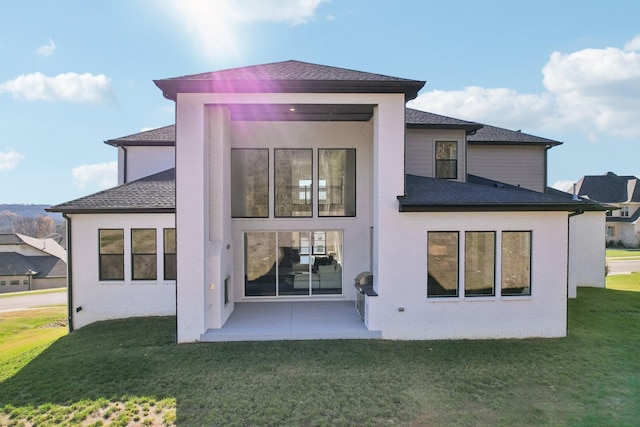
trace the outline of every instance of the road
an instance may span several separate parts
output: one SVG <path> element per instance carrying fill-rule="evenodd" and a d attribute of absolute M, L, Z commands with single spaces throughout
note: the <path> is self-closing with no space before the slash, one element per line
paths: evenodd
<path fill-rule="evenodd" d="M 607 263 L 609 267 L 609 274 L 623 274 L 633 272 L 640 272 L 640 260 L 625 260 L 607 259 Z"/>
<path fill-rule="evenodd" d="M 12 311 L 25 309 L 44 306 L 49 306 L 65 304 L 67 303 L 67 293 L 66 292 L 58 292 L 42 294 L 30 294 L 26 293 L 14 296 L 0 298 L 0 312 L 7 311 Z"/>

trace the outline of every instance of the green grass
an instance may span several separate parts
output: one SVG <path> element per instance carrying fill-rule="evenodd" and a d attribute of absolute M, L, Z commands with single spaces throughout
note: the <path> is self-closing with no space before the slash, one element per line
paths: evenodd
<path fill-rule="evenodd" d="M 41 290 L 30 291 L 18 292 L 13 292 L 0 294 L 0 298 L 8 298 L 20 296 L 39 294 L 46 294 L 55 293 L 66 292 L 66 287 L 61 288 L 57 288 Z"/>
<path fill-rule="evenodd" d="M 423 426 L 502 426 L 523 425 L 636 426 L 640 417 L 640 292 L 627 292 L 604 289 L 579 289 L 578 299 L 569 302 L 569 337 L 560 339 L 492 340 L 478 341 L 395 341 L 371 340 L 252 342 L 175 345 L 175 318 L 147 318 L 95 323 L 57 340 L 19 370 L 0 377 L 0 425 L 115 425 L 246 426 Z"/>
<path fill-rule="evenodd" d="M 631 291 L 640 292 L 640 272 L 635 272 L 628 274 L 620 274 L 607 276 L 606 281 L 606 288 L 611 289 L 625 291 Z"/>
<path fill-rule="evenodd" d="M 606 258 L 619 258 L 636 259 L 640 259 L 640 250 L 636 249 L 606 249 Z"/>

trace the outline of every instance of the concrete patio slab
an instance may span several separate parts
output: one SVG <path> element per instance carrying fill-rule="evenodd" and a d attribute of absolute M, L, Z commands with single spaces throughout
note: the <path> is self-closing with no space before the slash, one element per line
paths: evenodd
<path fill-rule="evenodd" d="M 201 342 L 248 341 L 293 340 L 336 339 L 378 339 L 382 337 L 381 331 L 369 331 L 363 323 L 355 309 L 353 301 L 326 301 L 320 302 L 311 301 L 307 302 L 250 302 L 236 303 L 234 310 L 222 329 L 210 329 L 201 335 Z"/>

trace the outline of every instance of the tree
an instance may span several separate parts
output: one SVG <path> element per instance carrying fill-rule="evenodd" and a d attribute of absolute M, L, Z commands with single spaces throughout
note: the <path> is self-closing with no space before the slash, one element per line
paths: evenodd
<path fill-rule="evenodd" d="M 13 229 L 14 233 L 24 234 L 25 235 L 38 238 L 42 238 L 54 234 L 56 231 L 55 221 L 50 217 L 45 215 L 40 215 L 36 217 L 18 217 L 13 223 Z"/>

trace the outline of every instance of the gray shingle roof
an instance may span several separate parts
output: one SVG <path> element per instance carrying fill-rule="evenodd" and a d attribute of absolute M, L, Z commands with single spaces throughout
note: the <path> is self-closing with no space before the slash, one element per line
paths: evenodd
<path fill-rule="evenodd" d="M 467 131 L 467 133 L 472 133 L 483 127 L 483 125 L 479 123 L 471 122 L 449 117 L 410 108 L 405 108 L 405 118 L 407 127 L 412 128 L 425 128 L 448 129 L 462 129 Z"/>
<path fill-rule="evenodd" d="M 66 277 L 66 264 L 59 259 L 53 256 L 25 256 L 21 254 L 13 252 L 0 253 L 0 276 L 5 276 L 28 275 L 30 271 L 38 273 L 32 276 L 36 278 L 53 277 Z"/>
<path fill-rule="evenodd" d="M 11 245 L 22 244 L 23 242 L 18 237 L 15 233 L 2 233 L 4 234 L 0 234 L 0 245 Z"/>
<path fill-rule="evenodd" d="M 62 204 L 53 206 L 47 210 L 52 212 L 79 213 L 131 212 L 144 213 L 152 213 L 175 212 L 175 167 L 168 170 L 134 181 Z"/>
<path fill-rule="evenodd" d="M 609 172 L 604 175 L 592 175 L 584 176 L 577 184 L 577 191 L 580 196 L 590 197 L 590 199 L 605 203 L 619 203 L 640 202 L 640 181 L 634 176 L 619 176 L 612 172 Z"/>
<path fill-rule="evenodd" d="M 268 92 L 285 92 L 346 93 L 350 92 L 361 93 L 405 93 L 406 99 L 413 99 L 424 85 L 425 81 L 420 81 L 304 62 L 291 60 L 285 61 L 216 71 L 157 80 L 153 82 L 162 90 L 165 97 L 175 100 L 177 93 L 251 92 L 255 93 Z"/>
<path fill-rule="evenodd" d="M 562 197 L 534 191 L 470 175 L 467 183 L 448 180 L 406 175 L 406 196 L 398 197 L 401 211 L 520 211 L 564 211 L 587 210 L 606 210 L 601 205 L 584 201 L 576 201 Z"/>
<path fill-rule="evenodd" d="M 514 131 L 489 125 L 485 125 L 473 135 L 469 135 L 467 139 L 470 144 L 494 144 L 498 143 L 511 144 L 536 144 L 556 146 L 562 144 L 562 142 L 552 140 L 527 134 L 520 131 Z"/>
<path fill-rule="evenodd" d="M 105 143 L 113 146 L 132 145 L 174 145 L 175 141 L 175 124 L 137 133 L 126 136 L 105 141 Z"/>

